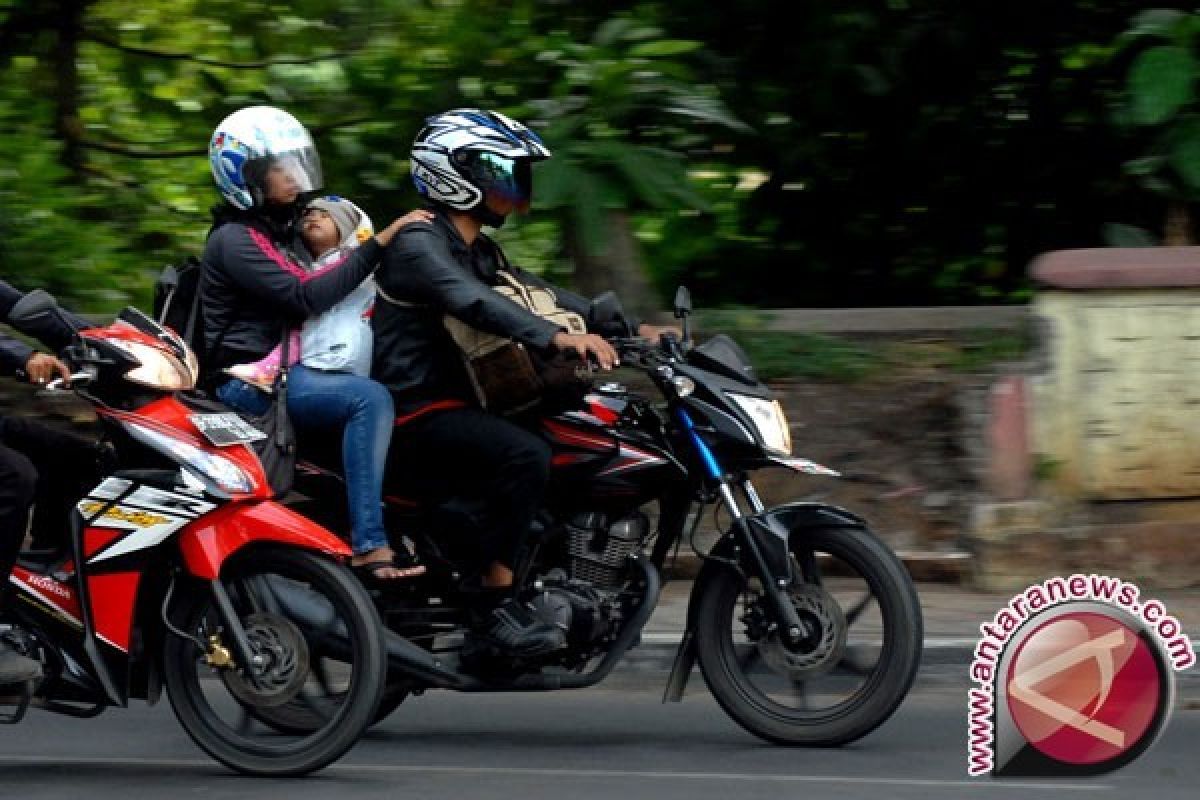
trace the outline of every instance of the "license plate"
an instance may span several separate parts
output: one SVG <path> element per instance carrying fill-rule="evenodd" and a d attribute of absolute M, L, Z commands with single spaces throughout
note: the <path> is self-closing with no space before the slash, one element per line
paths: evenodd
<path fill-rule="evenodd" d="M 194 414 L 189 417 L 191 421 L 212 444 L 219 447 L 242 444 L 265 439 L 267 435 L 234 413 L 214 413 L 210 414 Z"/>

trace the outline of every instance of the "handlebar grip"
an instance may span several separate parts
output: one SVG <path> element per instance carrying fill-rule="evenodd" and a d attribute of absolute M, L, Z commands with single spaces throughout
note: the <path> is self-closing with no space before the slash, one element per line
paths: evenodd
<path fill-rule="evenodd" d="M 72 385 L 90 381 L 94 375 L 85 371 L 70 374 L 70 380 Z M 61 377 L 52 379 L 43 388 L 48 391 L 55 391 L 64 387 L 64 380 Z"/>

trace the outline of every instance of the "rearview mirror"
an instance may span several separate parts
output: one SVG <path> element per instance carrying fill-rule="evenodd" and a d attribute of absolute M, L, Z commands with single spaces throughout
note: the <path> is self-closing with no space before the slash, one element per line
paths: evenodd
<path fill-rule="evenodd" d="M 618 322 L 622 323 L 626 331 L 626 335 L 632 335 L 628 328 L 628 324 L 622 304 L 616 294 L 612 291 L 606 291 L 592 300 L 589 315 L 589 322 L 594 325 L 602 325 L 607 323 Z"/>
<path fill-rule="evenodd" d="M 675 317 L 682 321 L 682 326 L 683 342 L 685 346 L 690 346 L 692 340 L 689 319 L 688 319 L 692 312 L 692 301 L 689 290 L 684 286 L 680 285 L 677 289 L 674 300 L 674 309 Z"/>
<path fill-rule="evenodd" d="M 674 300 L 674 309 L 676 318 L 682 319 L 691 314 L 693 309 L 690 291 L 684 286 L 679 286 L 676 292 Z"/>
<path fill-rule="evenodd" d="M 41 289 L 36 289 L 24 295 L 13 307 L 8 314 L 8 321 L 16 326 L 31 325 L 54 310 L 58 306 L 55 298 L 47 292 Z"/>

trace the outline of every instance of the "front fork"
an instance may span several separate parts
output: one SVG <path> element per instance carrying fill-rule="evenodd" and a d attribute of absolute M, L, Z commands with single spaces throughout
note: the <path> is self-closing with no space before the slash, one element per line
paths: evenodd
<path fill-rule="evenodd" d="M 729 510 L 733 521 L 732 529 L 713 549 L 722 555 L 709 555 L 709 560 L 724 561 L 729 554 L 737 560 L 729 562 L 740 570 L 744 565 L 761 579 L 772 631 L 779 631 L 781 639 L 794 645 L 800 643 L 809 634 L 808 627 L 798 616 L 787 590 L 792 577 L 792 563 L 789 553 L 789 533 L 770 516 L 751 482 L 743 478 L 739 485 L 754 514 L 745 515 L 733 490 L 733 483 L 721 476 L 718 480 L 718 494 Z M 697 646 L 693 615 L 696 605 L 695 587 L 689 606 L 687 626 L 679 646 L 663 697 L 663 702 L 680 702 L 697 657 Z M 706 570 L 702 570 L 696 584 L 701 585 Z"/>
<path fill-rule="evenodd" d="M 784 644 L 794 647 L 801 644 L 808 634 L 807 628 L 798 615 L 787 590 L 793 578 L 789 548 L 790 532 L 769 515 L 764 514 L 765 508 L 751 482 L 742 475 L 740 483 L 743 492 L 754 511 L 753 516 L 744 514 L 733 491 L 732 482 L 721 467 L 712 451 L 699 434 L 688 410 L 677 406 L 675 415 L 699 456 L 705 471 L 714 483 L 733 520 L 732 531 L 735 545 L 749 555 L 745 560 L 751 572 L 761 579 L 768 612 Z"/>
<path fill-rule="evenodd" d="M 240 618 L 219 576 L 208 584 L 222 629 L 232 646 L 232 651 L 220 633 L 212 633 L 206 641 L 175 626 L 170 620 L 170 607 L 176 584 L 174 580 L 169 586 L 162 605 L 162 619 L 169 633 L 192 641 L 203 654 L 206 663 L 216 669 L 241 668 L 249 681 L 258 686 L 258 676 L 265 662 L 264 658 L 254 650 Z"/>
<path fill-rule="evenodd" d="M 743 513 L 729 481 L 723 479 L 718 487 L 718 493 L 732 517 L 732 532 L 738 548 L 747 554 L 745 561 L 750 570 L 760 578 L 770 614 L 782 640 L 789 646 L 796 646 L 802 643 L 809 634 L 808 627 L 799 617 L 788 590 L 793 580 L 791 559 L 789 552 L 789 531 L 760 516 L 766 509 L 750 480 L 742 479 L 741 488 L 754 513 L 750 517 Z"/>

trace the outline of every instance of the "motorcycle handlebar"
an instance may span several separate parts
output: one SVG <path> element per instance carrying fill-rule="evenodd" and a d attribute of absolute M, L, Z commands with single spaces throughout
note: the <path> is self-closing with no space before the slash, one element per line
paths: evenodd
<path fill-rule="evenodd" d="M 607 339 L 616 350 L 623 363 L 627 361 L 632 364 L 644 366 L 655 366 L 669 362 L 672 358 L 679 360 L 683 357 L 678 340 L 669 334 L 664 334 L 662 340 L 655 342 L 642 337 L 620 337 Z"/>
<path fill-rule="evenodd" d="M 92 373 L 85 371 L 70 374 L 70 386 L 76 386 L 88 383 L 93 377 Z M 45 384 L 43 389 L 47 391 L 57 391 L 64 387 L 64 380 L 60 377 L 52 380 Z"/>

